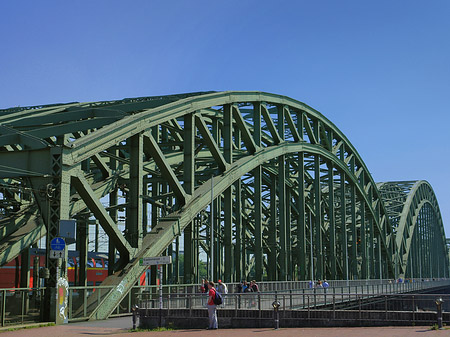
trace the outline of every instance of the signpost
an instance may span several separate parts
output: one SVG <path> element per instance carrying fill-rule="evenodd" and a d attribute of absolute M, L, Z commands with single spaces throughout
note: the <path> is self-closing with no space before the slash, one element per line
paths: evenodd
<path fill-rule="evenodd" d="M 50 247 L 51 249 L 49 253 L 50 260 L 51 259 L 57 259 L 64 258 L 65 256 L 65 250 L 66 244 L 63 238 L 57 237 L 53 239 L 52 239 L 50 243 Z"/>
<path fill-rule="evenodd" d="M 170 256 L 161 256 L 159 257 L 154 257 L 140 258 L 139 262 L 140 266 L 145 266 L 156 265 L 158 266 L 159 282 L 159 325 L 161 328 L 162 322 L 162 315 L 163 303 L 162 280 L 162 265 L 165 264 L 171 264 L 172 262 L 172 257 Z"/>
<path fill-rule="evenodd" d="M 171 264 L 172 262 L 172 257 L 170 256 L 161 256 L 159 257 L 154 257 L 140 258 L 139 262 L 141 266 L 159 265 L 166 264 Z"/>
<path fill-rule="evenodd" d="M 50 250 L 50 259 L 55 259 L 64 258 L 64 251 L 60 250 Z"/>
<path fill-rule="evenodd" d="M 57 238 L 53 238 L 50 243 L 51 249 L 52 250 L 58 251 L 62 251 L 64 250 L 66 245 L 64 239 L 59 237 L 55 237 Z"/>

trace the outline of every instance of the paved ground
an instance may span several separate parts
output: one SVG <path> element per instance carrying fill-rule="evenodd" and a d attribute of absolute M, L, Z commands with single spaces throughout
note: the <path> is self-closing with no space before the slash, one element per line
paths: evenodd
<path fill-rule="evenodd" d="M 432 331 L 429 326 L 423 327 L 388 327 L 366 328 L 303 328 L 281 329 L 277 331 L 270 329 L 227 329 L 211 331 L 203 330 L 178 330 L 158 332 L 154 331 L 138 332 L 128 332 L 132 325 L 130 316 L 102 321 L 73 323 L 67 325 L 36 328 L 12 331 L 0 331 L 0 337 L 11 337 L 23 336 L 44 337 L 107 336 L 130 337 L 148 336 L 155 337 L 193 337 L 197 336 L 232 337 L 250 336 L 259 337 L 290 337 L 294 336 L 309 337 L 333 337 L 337 336 L 354 337 L 410 337 L 419 336 L 423 337 L 446 336 L 450 336 L 450 330 Z"/>

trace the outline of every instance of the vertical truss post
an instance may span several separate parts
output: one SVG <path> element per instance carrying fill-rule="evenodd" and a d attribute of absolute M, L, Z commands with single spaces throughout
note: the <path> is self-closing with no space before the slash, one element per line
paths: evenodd
<path fill-rule="evenodd" d="M 233 197 L 231 184 L 223 193 L 224 199 L 224 225 L 223 242 L 225 251 L 224 258 L 225 258 L 224 265 L 224 273 L 223 277 L 226 282 L 231 282 L 233 266 L 232 249 L 232 228 L 233 216 L 232 201 Z M 232 110 L 232 106 L 227 103 L 224 107 L 224 125 L 223 129 L 224 147 L 224 158 L 227 163 L 231 164 L 233 160 L 232 152 L 233 148 L 233 139 Z"/>
<path fill-rule="evenodd" d="M 183 162 L 184 173 L 183 178 L 184 182 L 183 186 L 185 191 L 188 195 L 192 195 L 195 187 L 195 129 L 194 114 L 188 114 L 184 116 L 184 125 Z M 190 222 L 184 231 L 184 283 L 189 284 L 193 282 L 195 277 L 194 264 L 194 236 L 195 230 L 193 222 Z"/>
<path fill-rule="evenodd" d="M 79 252 L 79 265 L 78 269 L 79 279 L 78 286 L 87 287 L 87 258 L 88 250 L 89 228 L 89 214 L 82 214 L 77 220 L 77 237 L 78 245 L 77 249 Z M 114 259 L 109 261 L 109 265 L 114 265 Z M 111 242 L 113 240 L 108 240 Z"/>
<path fill-rule="evenodd" d="M 262 170 L 261 166 L 259 166 L 253 170 L 254 180 L 254 207 L 255 231 L 254 235 L 255 239 L 255 246 L 254 250 L 255 262 L 255 278 L 258 280 L 262 280 L 263 272 L 263 257 L 262 234 L 263 230 L 262 223 Z"/>
<path fill-rule="evenodd" d="M 381 235 L 379 232 L 377 235 L 377 269 L 378 275 L 377 275 L 380 280 L 383 278 L 383 271 L 382 254 L 381 249 L 382 251 Z"/>
<path fill-rule="evenodd" d="M 278 218 L 279 226 L 279 238 L 280 250 L 279 257 L 280 273 L 279 280 L 284 281 L 287 279 L 287 264 L 286 229 L 286 189 L 285 178 L 286 180 L 285 155 L 279 157 L 278 162 L 279 169 L 278 170 L 278 189 L 279 201 L 278 205 L 279 219 Z"/>
<path fill-rule="evenodd" d="M 279 203 L 278 207 L 279 215 L 279 236 L 280 252 L 279 257 L 280 271 L 279 280 L 283 281 L 287 280 L 287 265 L 288 261 L 286 240 L 287 242 L 286 234 L 287 230 L 286 217 L 286 205 L 287 201 L 286 196 L 286 166 L 285 162 L 286 156 L 282 155 L 278 157 L 278 189 Z M 285 117 L 284 115 L 285 111 L 283 106 L 277 106 L 278 117 L 277 130 L 282 142 L 285 138 Z"/>
<path fill-rule="evenodd" d="M 374 220 L 372 216 L 370 216 L 369 219 L 369 246 L 368 250 L 369 254 L 368 256 L 369 266 L 369 275 L 368 277 L 372 279 L 376 278 L 375 272 L 375 268 L 374 264 L 375 260 L 374 251 Z"/>
<path fill-rule="evenodd" d="M 362 279 L 366 279 L 369 277 L 368 274 L 367 247 L 367 236 L 366 238 L 367 232 L 366 234 L 367 228 L 366 223 L 365 208 L 365 204 L 363 200 L 361 200 L 360 203 L 360 215 L 361 219 L 360 236 L 361 255 L 362 259 L 361 268 L 361 277 Z"/>
<path fill-rule="evenodd" d="M 346 211 L 346 204 L 345 181 L 345 174 L 342 170 L 340 173 L 340 206 L 341 224 L 340 222 L 341 230 L 341 241 L 343 264 L 343 277 L 345 280 L 349 280 L 349 276 L 348 269 L 349 271 L 348 258 L 348 244 L 347 231 L 346 220 L 347 216 Z M 340 151 L 340 156 L 341 160 L 345 160 L 345 149 L 343 144 Z"/>
<path fill-rule="evenodd" d="M 306 249 L 306 221 L 305 216 L 306 212 L 305 201 L 305 184 L 304 153 L 299 151 L 298 156 L 298 206 L 297 233 L 297 273 L 299 274 L 300 280 L 306 280 L 307 276 Z"/>
<path fill-rule="evenodd" d="M 179 249 L 180 243 L 179 236 L 177 236 L 175 240 L 175 254 L 174 273 L 174 282 L 175 284 L 179 284 L 180 282 L 180 258 Z"/>
<path fill-rule="evenodd" d="M 30 251 L 29 247 L 22 251 L 20 257 L 21 257 L 20 278 L 20 288 L 29 288 L 30 286 Z"/>
<path fill-rule="evenodd" d="M 355 186 L 352 184 L 350 184 L 350 192 L 351 226 L 351 252 L 350 256 L 351 264 L 351 278 L 355 280 L 358 276 L 358 271 L 357 248 L 357 230 L 356 207 L 356 197 Z M 350 162 L 350 166 L 351 166 L 350 170 L 353 174 L 355 171 L 355 162 L 353 157 Z"/>
<path fill-rule="evenodd" d="M 235 206 L 234 210 L 235 218 L 235 230 L 236 232 L 235 237 L 236 241 L 235 242 L 234 253 L 235 281 L 237 282 L 242 279 L 242 271 L 244 267 L 243 261 L 242 248 L 244 243 L 244 239 L 242 233 L 242 195 L 241 191 L 242 183 L 240 178 L 235 183 Z"/>
<path fill-rule="evenodd" d="M 213 279 L 217 280 L 221 277 L 222 273 L 223 265 L 221 257 L 222 255 L 222 250 L 223 246 L 221 238 L 222 234 L 223 236 L 221 222 L 222 202 L 222 198 L 220 194 L 214 201 L 213 217 L 214 219 L 213 225 L 214 227 L 214 260 L 213 264 L 214 268 L 214 272 Z"/>
<path fill-rule="evenodd" d="M 338 278 L 337 273 L 337 267 L 336 241 L 335 217 L 334 198 L 334 167 L 332 163 L 328 163 L 328 187 L 329 191 L 328 195 L 329 213 L 329 230 L 330 246 L 330 250 L 327 255 L 331 258 L 331 279 L 335 280 Z"/>
<path fill-rule="evenodd" d="M 286 189 L 286 245 L 286 254 L 287 272 L 286 270 L 288 282 L 289 281 L 293 280 L 293 267 L 292 262 L 293 262 L 291 245 L 292 243 L 292 239 L 291 241 L 292 236 L 291 217 L 292 212 L 291 205 L 291 193 L 290 189 Z"/>
<path fill-rule="evenodd" d="M 271 175 L 270 196 L 270 216 L 269 220 L 268 241 L 269 242 L 268 247 L 270 251 L 268 253 L 268 279 L 271 281 L 276 281 L 277 279 L 277 228 L 276 211 L 277 207 L 276 196 L 276 177 L 273 175 Z"/>
<path fill-rule="evenodd" d="M 324 278 L 323 251 L 322 242 L 322 221 L 321 194 L 321 190 L 320 167 L 320 156 L 316 155 L 314 158 L 314 205 L 315 217 L 314 221 L 315 243 L 316 269 L 317 278 L 322 279 Z"/>
<path fill-rule="evenodd" d="M 253 170 L 254 180 L 254 204 L 255 234 L 255 246 L 254 250 L 255 262 L 255 274 L 256 280 L 262 280 L 263 274 L 263 254 L 262 235 L 263 231 L 262 220 L 262 167 L 259 166 Z M 258 148 L 261 146 L 261 103 L 256 101 L 253 105 L 253 138 L 255 143 Z"/>
<path fill-rule="evenodd" d="M 112 207 L 109 212 L 111 218 L 117 225 L 118 219 L 118 213 L 117 208 L 113 207 L 118 204 L 118 189 L 116 185 L 109 195 L 109 206 Z M 108 239 L 108 275 L 112 275 L 114 272 L 114 267 L 116 260 L 116 251 L 115 246 L 113 240 Z M 110 162 L 110 169 L 113 171 L 117 169 L 117 161 L 111 157 Z M 118 154 L 117 149 L 108 151 L 114 155 Z"/>
<path fill-rule="evenodd" d="M 143 188 L 143 137 L 142 132 L 129 138 L 130 154 L 130 169 L 129 192 L 129 206 L 127 209 L 126 230 L 127 234 L 127 239 L 132 247 L 137 248 L 141 246 L 142 238 L 143 238 L 142 225 L 143 211 L 141 195 Z"/>
<path fill-rule="evenodd" d="M 253 103 L 253 130 L 253 138 L 255 143 L 257 147 L 261 147 L 261 111 L 262 107 L 260 102 L 257 102 Z"/>
<path fill-rule="evenodd" d="M 45 224 L 47 228 L 46 253 L 46 265 L 50 273 L 50 277 L 45 283 L 46 291 L 44 301 L 44 308 L 42 312 L 44 320 L 61 324 L 65 322 L 67 318 L 67 308 L 63 311 L 66 316 L 60 314 L 59 302 L 64 303 L 66 299 L 66 290 L 58 291 L 58 281 L 67 280 L 67 263 L 62 264 L 60 259 L 50 259 L 50 244 L 51 240 L 59 236 L 59 221 L 62 219 L 69 219 L 70 183 L 70 173 L 67 168 L 62 165 L 62 156 L 60 148 L 56 147 L 50 153 L 50 157 L 51 179 L 36 177 L 30 178 L 34 191 L 42 191 L 45 193 L 34 193 Z"/>

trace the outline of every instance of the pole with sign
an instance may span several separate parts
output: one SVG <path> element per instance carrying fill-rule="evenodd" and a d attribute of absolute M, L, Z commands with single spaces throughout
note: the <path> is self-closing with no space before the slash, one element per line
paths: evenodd
<path fill-rule="evenodd" d="M 157 265 L 159 277 L 158 281 L 159 285 L 159 327 L 161 327 L 162 323 L 162 316 L 163 302 L 162 279 L 163 272 L 162 271 L 162 265 L 165 264 L 171 264 L 172 262 L 172 257 L 170 256 L 163 256 L 159 257 L 154 257 L 140 258 L 139 263 L 142 267 L 143 266 Z"/>

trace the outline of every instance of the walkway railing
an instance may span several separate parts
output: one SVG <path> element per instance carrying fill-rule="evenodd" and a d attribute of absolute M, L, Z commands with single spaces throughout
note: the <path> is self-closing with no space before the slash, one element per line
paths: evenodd
<path fill-rule="evenodd" d="M 34 289 L 24 288 L 13 288 L 9 289 L 0 289 L 0 326 L 13 325 L 28 323 L 39 322 L 41 321 L 40 312 L 42 302 L 45 288 Z"/>
<path fill-rule="evenodd" d="M 272 309 L 272 302 L 277 299 L 283 308 L 297 309 L 325 307 L 333 304 L 346 303 L 378 296 L 406 293 L 438 287 L 450 285 L 450 281 L 446 280 L 441 281 L 419 282 L 375 284 L 329 287 L 330 288 L 306 288 L 294 290 L 284 290 L 272 292 L 244 293 L 230 293 L 224 296 L 224 303 L 223 307 L 240 309 L 261 310 Z M 206 306 L 207 298 L 207 294 L 195 293 L 164 293 L 162 301 L 164 309 L 198 309 Z M 159 308 L 159 294 L 155 291 L 143 289 L 138 295 L 138 300 L 136 304 L 143 309 Z"/>
<path fill-rule="evenodd" d="M 422 290 L 428 288 L 450 285 L 450 280 L 430 281 L 413 280 L 409 282 L 398 283 L 388 280 L 360 280 L 356 281 L 328 281 L 330 288 L 309 288 L 309 281 L 273 282 L 259 282 L 260 293 L 236 294 L 237 283 L 228 284 L 229 294 L 226 299 L 225 305 L 239 308 L 262 309 L 270 308 L 275 295 L 281 301 L 282 306 L 299 309 L 314 306 L 329 305 L 334 295 L 334 303 L 351 301 L 353 297 L 362 298 L 373 295 L 402 293 Z M 40 321 L 40 310 L 44 292 L 44 288 L 35 289 L 21 288 L 13 288 L 11 289 L 0 289 L 0 320 L 1 326 L 27 323 Z M 104 286 L 92 286 L 88 287 L 69 287 L 68 308 L 69 321 L 86 320 L 107 294 L 116 287 Z M 199 293 L 199 285 L 163 285 L 163 308 L 202 308 L 206 302 L 206 295 Z M 157 286 L 134 286 L 113 312 L 112 316 L 131 314 L 133 305 L 150 308 L 159 308 L 159 295 Z"/>

